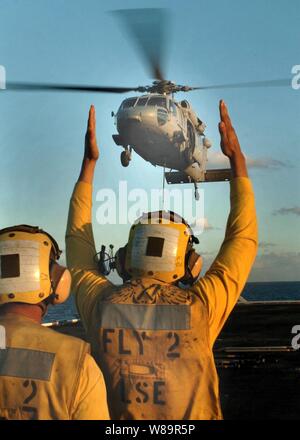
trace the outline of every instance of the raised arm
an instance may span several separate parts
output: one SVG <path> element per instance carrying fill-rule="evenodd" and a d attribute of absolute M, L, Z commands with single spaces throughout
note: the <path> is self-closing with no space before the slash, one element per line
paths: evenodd
<path fill-rule="evenodd" d="M 210 330 L 210 341 L 212 346 L 240 295 L 247 280 L 256 255 L 258 242 L 257 225 L 254 195 L 251 182 L 248 176 L 245 158 L 241 150 L 237 136 L 231 122 L 225 103 L 220 101 L 220 114 L 221 120 L 219 127 L 221 138 L 221 148 L 224 154 L 229 158 L 232 171 L 232 178 L 230 184 L 230 212 L 226 229 L 225 237 L 218 255 L 207 273 L 193 287 L 194 292 L 199 295 L 206 304 L 209 312 Z"/>
<path fill-rule="evenodd" d="M 95 109 L 93 105 L 90 108 L 87 129 L 85 137 L 85 142 L 84 155 L 78 182 L 84 182 L 90 185 L 94 184 L 93 183 L 96 164 L 99 158 L 99 149 L 97 144 L 96 133 L 96 118 Z"/>
<path fill-rule="evenodd" d="M 99 151 L 96 138 L 96 119 L 94 106 L 91 106 L 89 113 L 88 125 L 85 140 L 84 154 L 80 174 L 72 195 L 70 203 L 67 229 L 66 234 L 66 250 L 67 264 L 72 274 L 72 290 L 75 295 L 78 309 L 81 316 L 86 327 L 98 296 L 104 289 L 110 285 L 106 278 L 100 275 L 97 270 L 97 266 L 94 259 L 96 252 L 92 227 L 92 186 L 96 164 L 99 157 Z"/>

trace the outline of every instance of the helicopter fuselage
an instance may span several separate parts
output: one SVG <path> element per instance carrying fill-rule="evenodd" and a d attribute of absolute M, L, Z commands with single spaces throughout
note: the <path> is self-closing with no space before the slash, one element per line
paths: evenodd
<path fill-rule="evenodd" d="M 190 165 L 195 162 L 201 164 L 206 162 L 206 147 L 203 142 L 205 125 L 198 118 L 187 101 L 177 102 L 170 96 L 158 94 L 148 94 L 142 96 L 129 98 L 123 101 L 115 117 L 118 134 L 113 136 L 116 143 L 121 146 L 135 150 L 142 158 L 156 165 L 178 170 L 184 170 Z"/>

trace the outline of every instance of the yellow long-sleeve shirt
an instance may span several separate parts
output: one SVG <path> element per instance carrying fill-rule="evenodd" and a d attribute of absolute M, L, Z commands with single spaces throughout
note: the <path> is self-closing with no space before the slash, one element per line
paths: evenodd
<path fill-rule="evenodd" d="M 66 238 L 67 262 L 73 277 L 73 289 L 79 311 L 91 342 L 93 352 L 104 373 L 108 390 L 108 400 L 112 418 L 159 419 L 222 419 L 219 400 L 218 381 L 212 353 L 213 344 L 238 299 L 250 272 L 257 250 L 257 227 L 254 196 L 249 178 L 242 177 L 231 180 L 231 208 L 224 241 L 214 262 L 206 274 L 188 291 L 152 279 L 135 280 L 120 287 L 115 286 L 97 272 L 94 256 L 96 252 L 91 224 L 92 186 L 82 182 L 76 184 L 71 200 Z M 163 325 L 158 319 L 149 327 L 149 311 L 151 307 L 161 314 Z M 148 328 L 143 321 L 142 316 L 148 316 Z"/>
<path fill-rule="evenodd" d="M 109 419 L 104 378 L 95 361 L 89 353 L 90 349 L 88 344 L 77 338 L 57 333 L 24 316 L 13 313 L 0 314 L 0 325 L 5 328 L 6 336 L 6 349 L 0 350 L 0 417 L 4 419 L 72 420 L 105 420 Z"/>

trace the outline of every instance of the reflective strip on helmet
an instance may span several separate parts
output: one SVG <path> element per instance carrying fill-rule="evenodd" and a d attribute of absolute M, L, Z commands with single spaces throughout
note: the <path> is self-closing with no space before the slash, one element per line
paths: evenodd
<path fill-rule="evenodd" d="M 99 325 L 103 328 L 129 328 L 145 330 L 186 330 L 190 329 L 190 306 L 186 305 L 150 305 L 128 304 L 106 303 L 101 303 L 102 316 Z"/>
<path fill-rule="evenodd" d="M 35 291 L 40 289 L 40 252 L 39 243 L 29 240 L 9 240 L 5 241 L 0 241 L 0 293 L 12 293 L 16 292 L 21 293 Z M 15 261 L 19 261 L 19 276 L 16 276 L 4 273 L 3 269 L 5 261 L 10 256 L 19 256 Z"/>
<path fill-rule="evenodd" d="M 17 377 L 40 380 L 49 381 L 55 356 L 55 353 L 51 353 L 27 349 L 15 348 L 8 348 L 0 351 L 0 376 L 4 376 Z"/>
<path fill-rule="evenodd" d="M 131 266 L 135 268 L 139 269 L 163 272 L 168 272 L 176 270 L 176 259 L 178 246 L 178 242 L 180 233 L 178 229 L 174 229 L 160 224 L 158 225 L 147 225 L 137 226 L 137 227 L 133 240 L 132 247 Z M 148 239 L 153 237 L 163 239 L 164 241 L 162 248 L 162 252 L 161 256 L 152 256 L 147 255 Z"/>

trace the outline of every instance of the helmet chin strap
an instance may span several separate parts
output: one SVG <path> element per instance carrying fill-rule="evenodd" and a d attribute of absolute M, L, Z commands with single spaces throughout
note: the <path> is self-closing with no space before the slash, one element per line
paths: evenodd
<path fill-rule="evenodd" d="M 42 311 L 42 319 L 46 314 L 48 309 L 49 303 L 46 303 L 48 298 L 46 300 L 42 301 L 43 302 L 36 304 L 40 307 Z"/>

